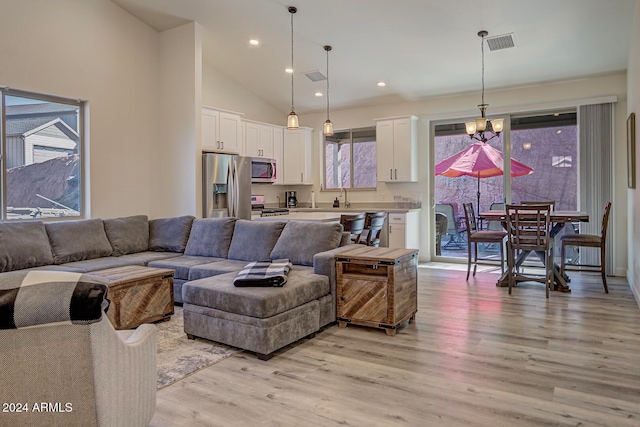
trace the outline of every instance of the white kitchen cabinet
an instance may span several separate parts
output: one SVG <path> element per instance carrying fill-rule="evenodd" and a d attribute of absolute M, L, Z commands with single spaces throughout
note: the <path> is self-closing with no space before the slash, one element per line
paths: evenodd
<path fill-rule="evenodd" d="M 202 149 L 206 151 L 213 151 L 233 153 L 241 153 L 241 114 L 230 112 L 203 106 L 201 110 L 202 122 Z"/>
<path fill-rule="evenodd" d="M 419 249 L 419 218 L 418 211 L 411 211 L 404 213 L 388 213 L 388 244 L 389 248 L 414 249 Z"/>
<path fill-rule="evenodd" d="M 301 128 L 296 130 L 284 129 L 283 148 L 283 157 L 280 168 L 283 184 L 292 185 L 298 184 L 312 185 L 311 168 L 311 150 L 312 128 Z"/>
<path fill-rule="evenodd" d="M 224 111 L 209 107 L 202 107 L 202 149 L 206 151 L 218 151 L 228 153 L 241 153 L 241 121 L 240 114 L 229 111 Z"/>
<path fill-rule="evenodd" d="M 385 119 L 377 119 L 376 124 L 377 158 L 377 181 L 382 182 L 417 182 L 417 118 L 413 116 L 402 117 Z"/>
<path fill-rule="evenodd" d="M 244 120 L 245 151 L 245 155 L 251 157 L 261 157 L 270 159 L 274 157 L 274 130 L 277 126 L 262 123 Z"/>

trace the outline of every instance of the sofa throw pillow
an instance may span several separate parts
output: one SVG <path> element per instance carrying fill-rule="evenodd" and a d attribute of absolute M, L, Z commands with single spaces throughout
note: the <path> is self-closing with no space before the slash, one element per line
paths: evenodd
<path fill-rule="evenodd" d="M 269 260 L 272 251 L 285 226 L 286 222 L 272 221 L 260 221 L 238 220 L 235 225 L 233 236 L 229 250 L 228 257 L 230 259 L 246 261 L 252 261 Z"/>
<path fill-rule="evenodd" d="M 40 221 L 30 221 L 28 222 L 10 222 L 0 223 L 0 272 L 4 272 L 29 268 L 53 264 L 53 256 L 45 228 L 44 223 Z"/>
<path fill-rule="evenodd" d="M 235 227 L 236 218 L 228 217 L 224 218 L 213 218 L 195 219 L 193 223 L 192 230 L 187 243 L 185 251 L 185 255 L 189 255 L 213 257 L 227 258 L 228 253 Z"/>
<path fill-rule="evenodd" d="M 184 252 L 195 217 L 187 215 L 178 217 L 154 219 L 149 221 L 149 250 L 154 251 Z"/>
<path fill-rule="evenodd" d="M 313 266 L 313 256 L 317 253 L 337 248 L 339 246 L 342 236 L 343 226 L 337 223 L 321 223 L 306 221 L 289 221 L 284 228 L 270 256 L 271 259 L 289 259 L 293 264 Z"/>
<path fill-rule="evenodd" d="M 53 254 L 54 262 L 60 264 L 77 261 L 87 260 L 101 257 L 110 256 L 113 251 L 105 232 L 103 221 L 99 218 L 82 220 L 61 222 L 53 222 L 44 224 L 48 235 Z"/>
<path fill-rule="evenodd" d="M 114 256 L 118 256 L 146 251 L 149 246 L 149 224 L 147 215 L 138 215 L 134 216 L 124 217 L 103 220 L 106 234 L 109 241 L 112 247 Z"/>

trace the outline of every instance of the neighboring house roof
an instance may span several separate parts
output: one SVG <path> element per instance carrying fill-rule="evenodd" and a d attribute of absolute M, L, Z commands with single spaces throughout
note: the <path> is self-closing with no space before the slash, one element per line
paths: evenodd
<path fill-rule="evenodd" d="M 77 133 L 63 121 L 59 118 L 50 121 L 26 132 L 25 132 L 24 136 L 27 137 L 51 126 L 55 126 L 59 128 L 68 138 L 76 142 L 77 142 L 79 137 Z"/>
<path fill-rule="evenodd" d="M 6 113 L 7 117 L 12 116 L 43 114 L 55 113 L 70 112 L 75 112 L 78 108 L 77 106 L 53 103 L 40 103 L 38 104 L 10 105 L 6 106 Z"/>
<path fill-rule="evenodd" d="M 14 136 L 23 135 L 33 130 L 51 122 L 56 119 L 60 119 L 64 122 L 75 127 L 77 106 L 51 103 L 43 103 L 39 104 L 13 105 L 6 106 L 6 129 L 5 131 L 7 136 Z M 66 126 L 70 129 L 74 128 Z M 73 134 L 77 136 L 75 131 Z"/>
<path fill-rule="evenodd" d="M 6 130 L 7 136 L 13 136 L 22 135 L 26 137 L 42 130 L 50 126 L 56 126 L 72 140 L 76 142 L 79 140 L 78 134 L 69 126 L 59 118 L 53 119 L 53 120 L 49 117 L 44 117 L 40 118 L 16 119 L 7 119 Z"/>

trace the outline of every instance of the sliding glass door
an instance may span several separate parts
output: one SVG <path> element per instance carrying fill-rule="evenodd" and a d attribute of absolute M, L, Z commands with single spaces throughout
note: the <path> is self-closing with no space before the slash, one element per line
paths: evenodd
<path fill-rule="evenodd" d="M 479 179 L 472 176 L 450 177 L 435 175 L 434 180 L 434 211 L 447 217 L 447 230 L 441 238 L 440 252 L 434 238 L 433 247 L 437 256 L 467 259 L 467 248 L 462 203 L 472 203 L 477 213 L 493 209 L 504 209 L 504 203 L 518 203 L 522 201 L 556 201 L 556 210 L 578 210 L 578 143 L 576 109 L 568 111 L 530 113 L 518 115 L 504 116 L 506 127 L 501 135 L 486 143 L 503 153 L 503 157 L 516 160 L 533 169 L 532 174 L 515 177 L 501 175 Z M 464 119 L 439 122 L 434 125 L 434 150 L 433 161 L 434 171 L 436 165 L 469 148 L 474 142 L 465 132 Z M 467 167 L 477 169 L 471 154 Z M 510 165 L 503 161 L 502 168 L 505 173 L 510 171 Z M 494 247 L 488 246 L 480 250 L 493 251 Z M 437 221 L 443 220 L 442 216 L 435 215 Z M 484 227 L 496 226 L 484 224 Z"/>

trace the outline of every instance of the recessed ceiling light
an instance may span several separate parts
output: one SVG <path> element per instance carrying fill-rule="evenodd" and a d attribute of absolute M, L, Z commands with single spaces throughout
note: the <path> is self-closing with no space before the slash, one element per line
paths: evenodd
<path fill-rule="evenodd" d="M 250 41 L 249 39 L 249 43 L 253 46 L 256 46 L 260 44 L 259 40 L 255 39 L 251 39 Z"/>
<path fill-rule="evenodd" d="M 317 97 L 322 97 L 323 95 L 323 93 L 321 92 L 316 92 L 315 95 Z"/>
<path fill-rule="evenodd" d="M 554 113 L 553 115 L 557 117 L 558 115 L 559 117 L 560 113 Z"/>
<path fill-rule="evenodd" d="M 293 69 L 291 68 L 286 68 L 285 71 L 286 73 L 291 74 L 293 73 Z"/>
<path fill-rule="evenodd" d="M 377 86 L 380 87 L 385 87 L 386 85 L 386 83 L 381 81 L 377 83 Z"/>
<path fill-rule="evenodd" d="M 559 134 L 563 131 L 559 129 L 559 130 L 556 131 L 557 134 Z"/>

